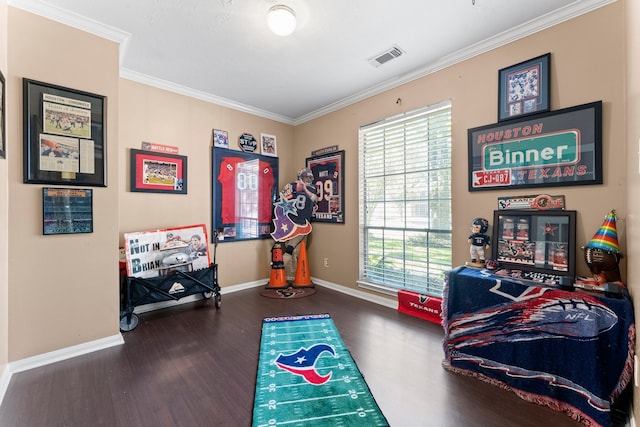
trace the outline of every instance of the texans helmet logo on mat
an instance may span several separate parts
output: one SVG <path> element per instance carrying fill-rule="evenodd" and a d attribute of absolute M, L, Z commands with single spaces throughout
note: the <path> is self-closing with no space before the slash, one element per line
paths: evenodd
<path fill-rule="evenodd" d="M 281 354 L 276 358 L 275 363 L 278 367 L 293 374 L 302 376 L 308 383 L 315 385 L 321 385 L 329 381 L 332 375 L 331 371 L 325 376 L 320 375 L 316 369 L 315 365 L 321 354 L 326 351 L 335 357 L 335 351 L 332 346 L 323 343 L 321 344 L 316 344 L 307 349 L 303 347 L 294 353 L 286 355 Z"/>

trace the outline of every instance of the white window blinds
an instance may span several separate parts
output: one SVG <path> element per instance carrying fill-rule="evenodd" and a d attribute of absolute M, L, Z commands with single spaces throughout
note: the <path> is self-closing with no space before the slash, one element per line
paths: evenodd
<path fill-rule="evenodd" d="M 449 101 L 423 109 L 362 127 L 359 131 L 360 195 L 360 281 L 395 289 L 405 289 L 438 296 L 442 295 L 445 271 L 451 269 L 452 258 L 451 231 L 451 105 Z"/>

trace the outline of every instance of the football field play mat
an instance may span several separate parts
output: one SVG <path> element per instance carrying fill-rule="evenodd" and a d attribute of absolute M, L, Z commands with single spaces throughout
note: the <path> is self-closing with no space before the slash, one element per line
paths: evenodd
<path fill-rule="evenodd" d="M 290 427 L 345 426 L 363 427 L 388 426 L 388 422 L 380 410 L 353 359 L 344 344 L 329 314 L 317 314 L 267 318 L 263 320 L 262 334 L 253 413 L 253 427 L 286 426 Z"/>

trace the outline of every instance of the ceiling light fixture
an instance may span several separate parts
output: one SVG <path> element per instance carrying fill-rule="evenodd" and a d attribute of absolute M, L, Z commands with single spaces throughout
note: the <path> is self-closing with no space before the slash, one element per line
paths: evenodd
<path fill-rule="evenodd" d="M 283 5 L 275 5 L 269 9 L 267 16 L 267 23 L 270 30 L 277 35 L 284 36 L 290 35 L 296 29 L 296 19 L 295 12 L 287 6 Z"/>

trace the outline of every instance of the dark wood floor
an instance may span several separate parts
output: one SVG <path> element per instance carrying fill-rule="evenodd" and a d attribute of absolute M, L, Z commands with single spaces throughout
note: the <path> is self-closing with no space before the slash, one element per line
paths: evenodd
<path fill-rule="evenodd" d="M 523 401 L 511 393 L 474 379 L 447 372 L 441 367 L 443 331 L 440 326 L 319 286 L 315 295 L 295 300 L 279 300 L 259 296 L 260 288 L 224 295 L 221 309 L 215 310 L 212 300 L 204 300 L 143 314 L 135 331 L 123 333 L 126 344 L 13 375 L 0 410 L 0 427 L 77 426 L 234 426 L 250 426 L 261 331 L 261 320 L 267 316 L 319 313 L 329 313 L 391 426 L 398 427 L 434 426 L 439 427 L 481 426 L 556 427 L 580 425 L 564 414 Z"/>

